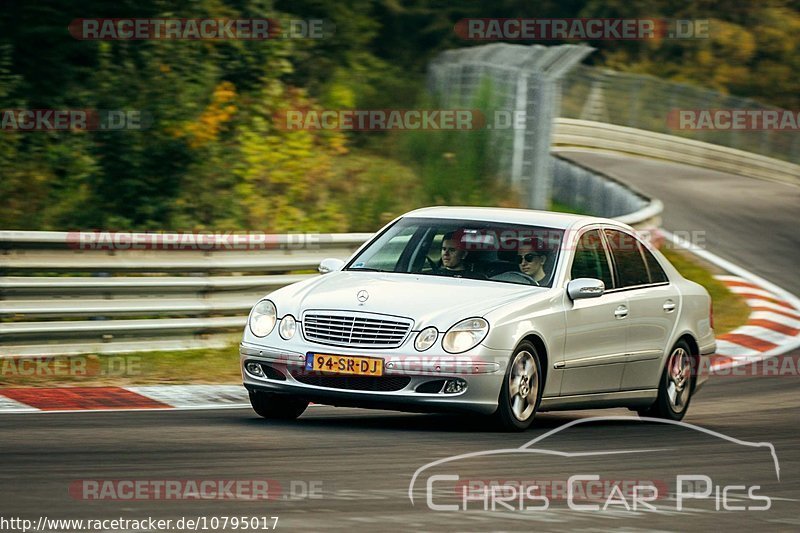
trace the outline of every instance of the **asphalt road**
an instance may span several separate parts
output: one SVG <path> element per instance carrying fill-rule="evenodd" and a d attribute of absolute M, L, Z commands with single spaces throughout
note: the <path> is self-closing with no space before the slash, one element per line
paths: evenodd
<path fill-rule="evenodd" d="M 416 470 L 432 461 L 470 452 L 514 448 L 570 422 L 591 416 L 628 415 L 626 410 L 544 413 L 538 417 L 536 427 L 521 435 L 484 431 L 480 419 L 433 415 L 419 415 L 313 406 L 297 422 L 265 422 L 246 410 L 0 415 L 0 517 L 51 518 L 163 518 L 231 516 L 279 517 L 277 530 L 405 531 L 412 530 L 604 531 L 609 530 L 799 530 L 800 526 L 800 403 L 797 377 L 717 377 L 694 399 L 685 421 L 742 442 L 735 442 L 685 427 L 631 421 L 578 424 L 541 441 L 536 447 L 573 454 L 618 450 L 628 452 L 601 456 L 510 453 L 491 458 L 470 458 L 424 471 L 415 486 L 415 504 L 409 500 L 409 484 Z M 794 268 L 798 257 L 798 239 L 793 237 L 800 189 L 672 165 L 584 154 L 580 161 L 597 166 L 664 200 L 667 230 L 706 230 L 707 248 L 794 292 L 800 291 Z M 461 475 L 461 480 L 565 480 L 568 476 L 596 473 L 606 480 L 648 480 L 671 485 L 677 475 L 707 475 L 715 487 L 759 485 L 754 494 L 770 497 L 770 510 L 716 511 L 716 491 L 706 500 L 687 501 L 679 512 L 676 499 L 660 498 L 651 503 L 657 510 L 627 511 L 618 500 L 605 511 L 572 510 L 563 498 L 553 497 L 548 511 L 520 511 L 516 502 L 483 510 L 481 501 L 470 501 L 467 511 L 435 511 L 426 504 L 426 482 L 432 472 Z M 270 500 L 90 500 L 75 486 L 85 480 L 269 480 L 282 491 Z M 433 503 L 452 503 L 454 491 L 444 482 L 434 482 Z M 729 505 L 762 506 L 764 501 L 750 499 L 738 488 L 723 502 Z M 773 444 L 780 469 L 778 479 L 768 447 L 747 446 L 744 441 Z"/>

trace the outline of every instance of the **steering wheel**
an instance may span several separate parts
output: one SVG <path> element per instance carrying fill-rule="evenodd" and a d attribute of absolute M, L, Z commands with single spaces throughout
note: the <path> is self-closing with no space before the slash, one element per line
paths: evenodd
<path fill-rule="evenodd" d="M 433 272 L 437 272 L 439 270 L 439 266 L 437 265 L 436 265 L 435 261 L 428 256 L 426 254 L 425 258 L 427 265 L 430 266 L 430 267 Z"/>
<path fill-rule="evenodd" d="M 488 279 L 492 280 L 514 282 L 519 283 L 521 282 L 528 285 L 538 286 L 539 285 L 533 277 L 522 272 L 516 271 L 508 271 L 493 276 Z"/>

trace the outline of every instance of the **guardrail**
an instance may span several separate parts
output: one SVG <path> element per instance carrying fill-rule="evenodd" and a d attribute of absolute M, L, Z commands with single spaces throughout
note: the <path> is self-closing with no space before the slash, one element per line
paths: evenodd
<path fill-rule="evenodd" d="M 640 229 L 655 229 L 660 227 L 663 205 L 660 200 L 649 198 L 634 188 L 598 171 L 563 158 L 556 154 L 552 156 L 553 166 L 553 200 L 557 201 L 595 215 L 615 219 Z"/>
<path fill-rule="evenodd" d="M 181 234 L 122 234 L 129 248 L 94 238 L 81 240 L 82 236 L 97 237 L 91 233 L 0 231 L 0 357 L 86 353 L 109 353 L 150 350 L 166 350 L 227 345 L 234 340 L 245 323 L 250 307 L 262 296 L 276 289 L 315 275 L 320 261 L 326 257 L 348 257 L 372 235 L 367 233 L 344 234 L 248 235 L 216 234 L 192 235 L 191 249 L 181 249 Z M 148 249 L 157 237 L 157 249 Z"/>
<path fill-rule="evenodd" d="M 606 123 L 574 119 L 559 118 L 555 120 L 552 143 L 555 151 L 572 148 L 586 149 L 617 153 L 628 154 L 686 164 L 750 177 L 796 184 L 800 184 L 800 165 L 744 151 L 691 139 Z"/>

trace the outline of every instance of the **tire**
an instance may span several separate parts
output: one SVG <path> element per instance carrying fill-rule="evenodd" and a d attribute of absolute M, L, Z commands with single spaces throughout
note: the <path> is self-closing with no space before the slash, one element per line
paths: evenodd
<path fill-rule="evenodd" d="M 249 391 L 249 397 L 252 408 L 257 414 L 266 419 L 289 420 L 293 420 L 299 417 L 306 409 L 310 402 L 291 396 L 286 396 L 254 391 Z"/>
<path fill-rule="evenodd" d="M 504 377 L 498 401 L 498 408 L 494 415 L 495 421 L 502 430 L 509 431 L 525 431 L 532 423 L 540 403 L 544 385 L 540 358 L 536 349 L 529 341 L 523 341 L 517 348 L 511 358 Z"/>
<path fill-rule="evenodd" d="M 646 409 L 637 411 L 640 416 L 651 417 L 679 421 L 683 418 L 688 410 L 693 390 L 695 376 L 693 371 L 695 367 L 691 351 L 687 343 L 681 339 L 671 350 L 660 378 L 657 398 L 653 405 Z"/>

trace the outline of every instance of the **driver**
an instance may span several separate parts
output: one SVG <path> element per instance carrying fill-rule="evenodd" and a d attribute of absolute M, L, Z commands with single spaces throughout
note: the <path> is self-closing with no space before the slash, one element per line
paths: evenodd
<path fill-rule="evenodd" d="M 458 244 L 455 238 L 455 232 L 448 232 L 443 238 L 441 252 L 442 272 L 448 274 L 456 275 L 458 273 L 463 273 L 466 269 L 464 261 L 468 253 L 466 250 L 459 248 Z"/>
<path fill-rule="evenodd" d="M 541 240 L 535 237 L 527 240 L 520 243 L 517 254 L 520 271 L 534 279 L 538 285 L 547 275 L 544 269 L 544 265 L 547 259 L 548 255 L 546 248 Z"/>

